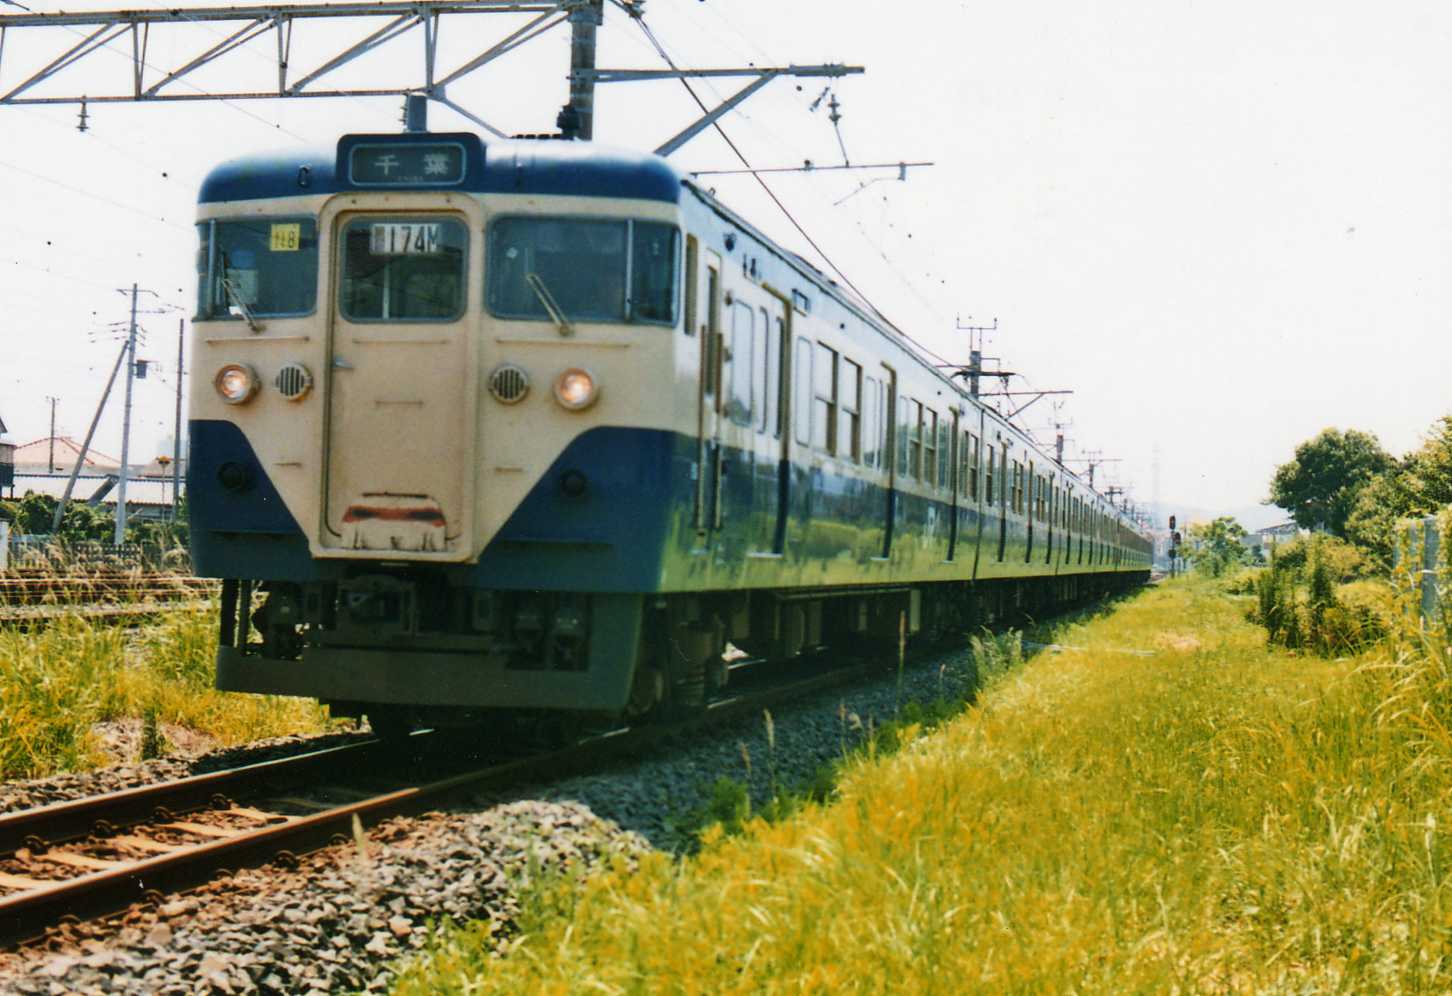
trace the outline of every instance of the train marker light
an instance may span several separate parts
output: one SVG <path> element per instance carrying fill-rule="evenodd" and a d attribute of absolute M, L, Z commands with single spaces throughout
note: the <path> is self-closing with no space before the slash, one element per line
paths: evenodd
<path fill-rule="evenodd" d="M 579 368 L 570 368 L 561 373 L 554 382 L 554 394 L 557 401 L 562 407 L 574 411 L 582 410 L 594 403 L 598 395 L 598 387 L 592 375 L 586 370 Z"/>
<path fill-rule="evenodd" d="M 223 366 L 217 373 L 214 379 L 214 386 L 224 401 L 230 404 L 242 404 L 250 400 L 260 388 L 260 380 L 255 370 L 246 364 L 234 363 Z"/>

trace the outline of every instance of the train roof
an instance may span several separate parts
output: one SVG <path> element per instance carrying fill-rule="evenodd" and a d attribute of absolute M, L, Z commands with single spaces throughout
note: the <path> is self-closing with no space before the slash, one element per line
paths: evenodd
<path fill-rule="evenodd" d="M 664 159 L 653 154 L 590 143 L 537 140 L 497 140 L 484 144 L 477 162 L 473 157 L 463 181 L 448 188 L 478 193 L 512 193 L 626 198 L 678 203 L 682 196 L 682 175 Z M 338 146 L 321 146 L 239 157 L 216 166 L 204 180 L 197 199 L 201 204 L 335 193 L 361 189 L 338 170 Z M 421 135 L 345 136 L 344 143 L 356 137 L 408 143 L 422 137 L 438 141 L 459 137 L 437 133 Z M 479 139 L 467 136 L 477 148 Z"/>

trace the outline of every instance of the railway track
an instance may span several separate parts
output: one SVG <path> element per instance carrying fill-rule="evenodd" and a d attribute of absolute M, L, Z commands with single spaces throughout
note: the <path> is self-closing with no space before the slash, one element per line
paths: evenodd
<path fill-rule="evenodd" d="M 594 733 L 564 748 L 511 756 L 501 750 L 470 761 L 454 736 L 416 733 L 403 753 L 381 742 L 348 745 L 296 757 L 0 816 L 0 947 L 40 940 L 66 920 L 97 918 L 204 884 L 225 871 L 284 861 L 350 837 L 355 820 L 365 827 L 391 817 L 419 814 L 459 796 L 591 770 L 669 738 L 753 714 L 780 702 L 859 680 L 879 665 L 861 664 L 821 672 L 820 667 L 768 688 L 748 692 L 714 702 L 699 716 L 679 722 Z"/>

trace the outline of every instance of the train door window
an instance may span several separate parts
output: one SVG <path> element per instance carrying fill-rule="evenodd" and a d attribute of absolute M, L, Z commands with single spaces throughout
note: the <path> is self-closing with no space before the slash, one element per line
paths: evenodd
<path fill-rule="evenodd" d="M 343 253 L 340 304 L 343 316 L 350 321 L 408 321 L 412 322 L 453 321 L 463 314 L 465 302 L 464 270 L 469 234 L 465 224 L 447 217 L 372 216 L 351 221 L 343 229 Z"/>
<path fill-rule="evenodd" d="M 860 365 L 842 356 L 839 361 L 838 392 L 838 440 L 836 452 L 842 457 L 854 461 L 861 460 L 861 385 L 862 373 Z"/>
<path fill-rule="evenodd" d="M 773 407 L 770 388 L 772 367 L 770 343 L 771 337 L 771 325 L 769 315 L 765 308 L 760 308 L 757 316 L 760 331 L 755 344 L 753 359 L 753 396 L 756 404 L 753 410 L 756 431 L 764 433 L 768 431 Z"/>
<path fill-rule="evenodd" d="M 986 453 L 987 459 L 985 465 L 985 493 L 986 503 L 991 507 L 995 502 L 994 483 L 995 447 L 990 444 L 987 448 Z"/>
<path fill-rule="evenodd" d="M 836 384 L 838 355 L 834 350 L 818 342 L 814 359 L 813 382 L 814 395 L 812 437 L 813 445 L 827 453 L 835 453 L 837 410 Z"/>
<path fill-rule="evenodd" d="M 880 451 L 878 422 L 880 417 L 879 381 L 868 375 L 864 380 L 862 399 L 862 421 L 861 430 L 863 463 L 869 467 L 878 468 Z"/>
<path fill-rule="evenodd" d="M 951 446 L 952 430 L 949 420 L 945 417 L 937 422 L 937 441 L 939 456 L 937 474 L 937 485 L 940 490 L 949 490 L 951 483 Z"/>
<path fill-rule="evenodd" d="M 210 221 L 199 224 L 200 248 L 198 255 L 199 319 L 243 319 L 249 312 L 254 318 L 309 314 L 315 309 L 318 273 L 318 238 L 314 219 L 277 217 L 230 221 Z"/>
<path fill-rule="evenodd" d="M 1023 466 L 1015 459 L 1012 463 L 1012 500 L 1011 504 L 1012 510 L 1015 514 L 1022 514 L 1024 497 Z"/>
<path fill-rule="evenodd" d="M 721 301 L 721 287 L 719 266 L 707 265 L 707 317 L 706 336 L 704 344 L 706 351 L 705 386 L 708 394 L 719 395 L 720 381 L 720 368 L 722 352 Z"/>
<path fill-rule="evenodd" d="M 900 478 L 907 478 L 910 474 L 909 467 L 915 467 L 915 458 L 912 448 L 913 427 L 917 424 L 912 416 L 912 400 L 899 395 L 897 402 L 896 441 L 897 473 Z"/>
<path fill-rule="evenodd" d="M 782 370 L 783 348 L 786 333 L 784 321 L 778 317 L 769 323 L 770 331 L 767 341 L 767 393 L 766 398 L 768 413 L 764 429 L 774 438 L 781 439 L 782 425 L 783 378 Z"/>
<path fill-rule="evenodd" d="M 890 434 L 892 419 L 893 391 L 890 385 L 893 374 L 890 369 L 885 368 L 888 379 L 877 384 L 878 409 L 877 428 L 875 438 L 877 443 L 879 458 L 878 466 L 890 470 L 891 446 Z"/>
<path fill-rule="evenodd" d="M 699 244 L 696 237 L 688 235 L 686 245 L 685 315 L 684 322 L 685 335 L 693 336 L 697 333 L 696 324 L 698 316 L 699 281 Z"/>
<path fill-rule="evenodd" d="M 727 413 L 733 422 L 744 426 L 751 425 L 753 377 L 753 348 L 754 312 L 750 306 L 738 301 L 733 308 L 731 314 L 732 325 L 730 345 L 723 359 L 724 375 L 728 389 Z"/>
<path fill-rule="evenodd" d="M 794 438 L 800 445 L 810 445 L 812 440 L 811 414 L 812 410 L 813 354 L 811 345 L 806 339 L 798 337 L 795 343 L 795 353 L 793 363 L 793 406 L 792 413 Z"/>

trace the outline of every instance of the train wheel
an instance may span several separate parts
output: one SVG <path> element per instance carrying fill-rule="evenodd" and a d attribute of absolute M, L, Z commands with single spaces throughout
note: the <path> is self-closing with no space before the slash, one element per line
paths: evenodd
<path fill-rule="evenodd" d="M 401 706 L 380 706 L 370 710 L 367 714 L 370 726 L 376 737 L 385 743 L 398 744 L 406 742 L 416 726 L 412 710 Z"/>

